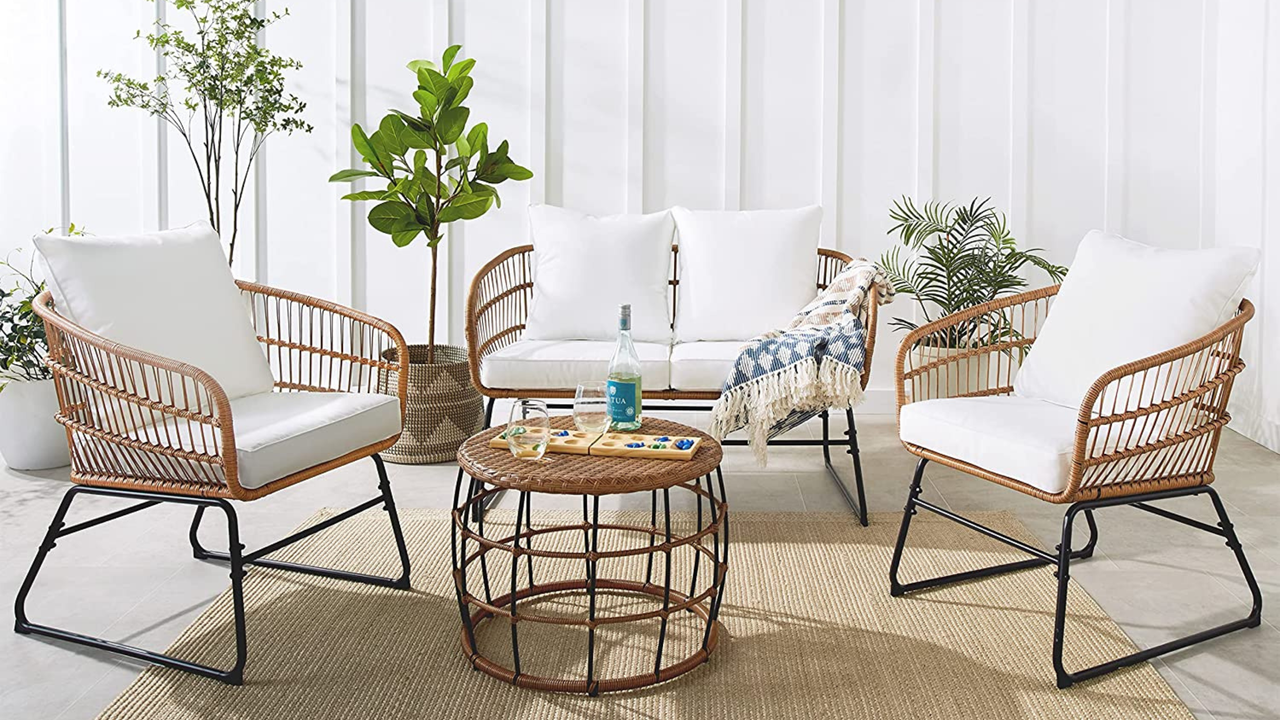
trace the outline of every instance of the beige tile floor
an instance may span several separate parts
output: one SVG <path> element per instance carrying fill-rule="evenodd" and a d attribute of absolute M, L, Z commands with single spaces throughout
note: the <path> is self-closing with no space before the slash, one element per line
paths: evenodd
<path fill-rule="evenodd" d="M 59 541 L 28 604 L 31 619 L 156 648 L 164 648 L 227 585 L 226 568 L 193 561 L 185 538 L 191 511 L 161 506 Z M 1280 595 L 1280 457 L 1230 431 L 1223 438 L 1216 486 L 1226 500 L 1267 599 L 1263 625 L 1156 661 L 1156 665 L 1198 717 L 1223 719 L 1280 718 L 1280 637 L 1275 620 Z M 1247 613 L 1248 595 L 1229 552 L 1219 539 L 1129 508 L 1115 508 L 1098 513 L 1101 536 L 1098 559 L 1073 567 L 1073 575 L 1140 645 L 1148 645 Z M 97 652 L 0 631 L 0 718 L 92 718 L 139 673 L 140 665 Z M 767 470 L 756 467 L 747 448 L 730 448 L 724 466 L 727 489 L 735 511 L 840 511 L 844 503 L 823 469 L 817 448 L 775 448 Z M 12 599 L 65 487 L 66 470 L 29 474 L 0 469 L 0 599 Z M 281 536 L 323 506 L 348 506 L 375 494 L 372 463 L 347 467 L 240 509 L 244 542 L 252 548 Z M 1059 531 L 1062 510 L 944 468 L 930 467 L 925 496 L 954 510 L 1010 509 L 1051 548 Z M 870 510 L 888 513 L 901 508 L 915 459 L 898 445 L 891 415 L 865 415 L 858 420 Z M 447 507 L 451 500 L 455 466 L 388 466 L 400 507 Z M 1213 512 L 1204 499 L 1168 503 L 1183 512 L 1209 521 Z M 123 501 L 91 499 L 78 506 L 78 517 L 123 506 Z M 647 498 L 611 498 L 601 507 L 647 506 Z M 804 426 L 795 432 L 816 437 L 817 426 Z M 698 425 L 704 416 L 672 416 Z M 208 544 L 216 543 L 215 523 L 209 523 Z M 846 457 L 840 456 L 846 477 L 853 476 Z M 832 429 L 843 432 L 842 417 Z"/>

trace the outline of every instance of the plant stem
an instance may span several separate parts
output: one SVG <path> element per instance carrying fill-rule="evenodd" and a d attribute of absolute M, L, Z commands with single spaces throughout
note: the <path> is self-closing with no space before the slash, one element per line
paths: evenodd
<path fill-rule="evenodd" d="M 428 340 L 427 363 L 431 364 L 435 362 L 435 336 L 436 314 L 436 298 L 438 245 L 432 244 L 431 250 L 430 292 L 429 309 L 429 325 Z"/>

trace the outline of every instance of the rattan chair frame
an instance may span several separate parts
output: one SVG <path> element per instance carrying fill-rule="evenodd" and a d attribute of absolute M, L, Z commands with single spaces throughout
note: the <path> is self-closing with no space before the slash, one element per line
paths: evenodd
<path fill-rule="evenodd" d="M 571 404 L 553 402 L 573 398 L 576 388 L 490 388 L 481 379 L 481 366 L 485 357 L 519 340 L 524 330 L 533 294 L 533 245 L 523 245 L 505 250 L 487 263 L 477 272 L 470 286 L 466 306 L 465 334 L 467 342 L 469 371 L 473 385 L 487 398 L 483 428 L 491 427 L 495 400 L 535 397 L 550 400 L 548 407 L 555 409 L 571 409 Z M 825 468 L 848 505 L 864 527 L 868 524 L 863 475 L 857 438 L 856 420 L 852 409 L 843 407 L 846 417 L 845 452 L 851 456 L 854 468 L 854 487 L 852 491 L 841 478 L 831 459 L 832 440 L 829 429 L 829 410 L 820 414 L 823 430 L 822 439 L 774 439 L 769 445 L 822 447 Z M 644 389 L 642 395 L 645 401 L 675 402 L 652 407 L 665 412 L 706 412 L 720 396 L 720 391 L 685 391 L 669 389 Z M 849 255 L 833 249 L 818 248 L 815 282 L 817 290 L 822 291 L 852 259 Z M 878 302 L 869 302 L 865 346 L 865 363 L 861 383 L 864 391 L 869 382 L 878 327 Z M 679 288 L 679 246 L 675 243 L 672 247 L 671 277 L 668 282 L 671 291 L 672 327 Z M 727 438 L 720 443 L 726 446 L 744 446 L 746 439 Z"/>
<path fill-rule="evenodd" d="M 242 583 L 246 566 L 255 565 L 400 589 L 409 588 L 409 559 L 385 467 L 378 453 L 394 444 L 399 434 L 251 489 L 239 483 L 232 403 L 218 381 L 200 368 L 111 341 L 84 328 L 58 313 L 50 291 L 38 296 L 33 307 L 45 324 L 49 345 L 47 362 L 53 373 L 59 404 L 56 420 L 66 428 L 73 483 L 59 507 L 15 600 L 15 631 L 43 635 L 236 684 L 242 683 L 247 654 Z M 213 668 L 152 651 L 30 622 L 25 604 L 45 559 L 58 539 L 163 503 L 196 507 L 188 538 L 195 558 L 230 563 L 238 659 L 230 669 Z M 406 403 L 408 348 L 401 334 L 387 322 L 329 301 L 253 283 L 237 282 L 256 333 L 272 367 L 276 392 L 374 392 L 379 382 L 396 387 L 402 413 Z M 379 496 L 248 554 L 240 543 L 237 516 L 231 500 L 252 501 L 361 458 L 372 457 L 379 476 Z M 272 560 L 268 555 L 378 505 L 388 513 L 401 566 L 399 577 L 385 577 Z M 135 505 L 68 526 L 64 521 L 74 500 L 84 494 L 135 500 Z M 224 554 L 201 546 L 198 533 L 205 509 L 222 509 L 228 522 L 229 548 Z M 395 362 L 382 358 L 385 350 L 394 350 Z"/>
<path fill-rule="evenodd" d="M 1211 486 L 1220 434 L 1230 419 L 1227 406 L 1234 380 L 1245 366 L 1239 355 L 1245 326 L 1254 314 L 1253 304 L 1245 298 L 1234 317 L 1200 339 L 1106 371 L 1089 387 L 1079 409 L 1067 486 L 1057 494 L 904 440 L 904 448 L 920 458 L 913 478 L 889 570 L 891 594 L 897 596 L 959 582 L 1046 565 L 1056 567 L 1057 589 L 1052 659 L 1059 689 L 1234 631 L 1261 625 L 1262 594 L 1222 502 Z M 1234 555 L 1253 597 L 1248 616 L 1073 673 L 1063 663 L 1070 561 L 1091 558 L 1099 536 L 1093 510 L 1124 505 L 1222 537 Z M 920 399 L 1011 395 L 1021 356 L 1031 350 L 1060 286 L 1055 285 L 994 300 L 920 326 L 903 339 L 895 366 L 899 420 L 903 406 Z M 1066 505 L 1059 546 L 1052 552 L 1039 549 L 920 498 L 925 467 L 931 461 L 1049 502 Z M 922 508 L 1029 554 L 1031 559 L 911 582 L 900 582 L 899 572 L 912 517 Z M 1219 519 L 1215 526 L 1152 504 L 1161 499 L 1208 495 Z M 976 337 L 983 339 L 941 358 L 928 358 L 912 351 L 938 338 Z M 1089 540 L 1079 550 L 1072 547 L 1073 525 L 1081 513 L 1089 525 Z"/>

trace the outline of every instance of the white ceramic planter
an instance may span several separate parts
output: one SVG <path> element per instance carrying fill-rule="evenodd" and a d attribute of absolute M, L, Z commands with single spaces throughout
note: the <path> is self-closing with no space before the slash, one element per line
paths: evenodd
<path fill-rule="evenodd" d="M 995 369 L 992 364 L 992 355 L 984 354 L 970 357 L 955 364 L 943 365 L 925 372 L 917 378 L 918 384 L 912 384 L 913 392 L 919 392 L 915 400 L 953 397 L 960 394 L 986 390 L 994 386 L 992 374 Z M 921 346 L 913 350 L 913 367 L 920 368 L 931 363 L 946 359 L 967 351 L 958 349 Z"/>
<path fill-rule="evenodd" d="M 9 467 L 18 470 L 35 470 L 61 467 L 69 464 L 66 430 L 54 418 L 59 408 L 53 380 L 36 381 L 10 381 L 0 394 L 0 454 Z"/>

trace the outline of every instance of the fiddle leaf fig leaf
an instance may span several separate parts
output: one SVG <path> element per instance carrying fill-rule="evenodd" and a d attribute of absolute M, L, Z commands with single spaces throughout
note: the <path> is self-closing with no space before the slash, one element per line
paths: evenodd
<path fill-rule="evenodd" d="M 380 174 L 369 170 L 357 169 L 346 169 L 337 172 L 330 176 L 328 182 L 349 182 L 360 178 L 369 177 L 376 177 Z"/>
<path fill-rule="evenodd" d="M 437 131 L 441 142 L 452 145 L 460 136 L 468 119 L 470 110 L 465 107 L 454 107 L 441 112 L 437 127 Z"/>
<path fill-rule="evenodd" d="M 368 220 L 371 226 L 382 233 L 391 234 L 397 230 L 397 224 L 406 220 L 412 220 L 414 216 L 414 210 L 402 202 L 396 201 L 387 201 L 374 206 L 368 214 Z"/>
<path fill-rule="evenodd" d="M 492 196 L 485 194 L 465 193 L 459 195 L 447 206 L 440 211 L 440 221 L 444 223 L 460 220 L 466 220 L 478 218 L 488 210 L 492 200 Z"/>
<path fill-rule="evenodd" d="M 442 61 L 441 70 L 447 74 L 450 70 L 454 59 L 460 50 L 462 45 L 455 44 L 446 49 L 443 54 Z"/>

